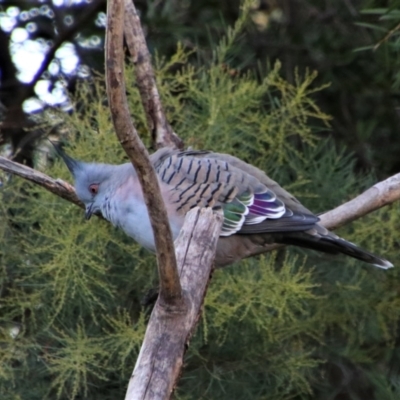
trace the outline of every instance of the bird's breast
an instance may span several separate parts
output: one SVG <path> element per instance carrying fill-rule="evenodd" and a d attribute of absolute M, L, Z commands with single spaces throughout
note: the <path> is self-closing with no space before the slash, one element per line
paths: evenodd
<path fill-rule="evenodd" d="M 115 226 L 123 230 L 127 235 L 131 237 L 141 245 L 151 251 L 155 251 L 155 244 L 153 231 L 146 205 L 141 199 L 136 199 L 135 197 L 131 197 L 130 199 L 117 202 L 115 198 L 107 199 L 104 203 L 102 210 L 103 216 Z M 170 219 L 170 225 L 174 241 L 179 234 L 181 224 Z"/>

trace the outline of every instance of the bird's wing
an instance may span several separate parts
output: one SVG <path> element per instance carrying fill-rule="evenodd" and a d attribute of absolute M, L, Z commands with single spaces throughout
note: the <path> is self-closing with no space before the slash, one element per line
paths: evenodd
<path fill-rule="evenodd" d="M 160 180 L 168 188 L 170 205 L 177 214 L 185 214 L 190 209 L 197 206 L 204 207 L 221 207 L 224 214 L 224 220 L 221 236 L 229 236 L 236 233 L 247 234 L 256 233 L 302 231 L 312 228 L 319 219 L 307 210 L 294 210 L 290 207 L 269 187 L 253 174 L 235 166 L 221 155 L 215 158 L 214 153 L 206 152 L 189 151 L 177 152 L 164 150 L 154 161 L 154 165 Z"/>

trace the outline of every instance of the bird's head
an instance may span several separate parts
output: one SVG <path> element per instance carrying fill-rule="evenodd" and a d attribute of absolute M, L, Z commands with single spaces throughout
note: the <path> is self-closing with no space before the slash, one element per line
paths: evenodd
<path fill-rule="evenodd" d="M 97 215 L 101 215 L 101 206 L 106 199 L 108 193 L 113 186 L 114 188 L 115 166 L 111 165 L 95 163 L 89 163 L 78 161 L 69 156 L 57 146 L 55 146 L 57 151 L 74 177 L 76 193 L 78 197 L 85 205 L 85 218 L 89 219 L 93 214 Z"/>

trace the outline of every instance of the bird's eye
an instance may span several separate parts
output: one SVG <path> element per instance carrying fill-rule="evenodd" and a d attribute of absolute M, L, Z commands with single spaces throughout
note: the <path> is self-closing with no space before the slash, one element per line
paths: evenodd
<path fill-rule="evenodd" d="M 98 192 L 99 185 L 97 184 L 93 184 L 89 185 L 89 191 L 92 195 L 96 195 Z"/>

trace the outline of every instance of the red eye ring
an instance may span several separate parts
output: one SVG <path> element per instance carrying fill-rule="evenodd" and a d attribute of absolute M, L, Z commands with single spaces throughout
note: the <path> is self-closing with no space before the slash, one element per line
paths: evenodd
<path fill-rule="evenodd" d="M 90 184 L 88 190 L 89 188 L 89 192 L 93 195 L 96 195 L 98 192 L 99 185 L 97 184 Z"/>

